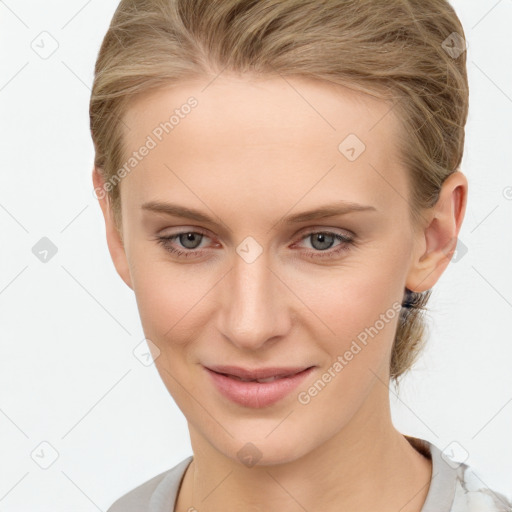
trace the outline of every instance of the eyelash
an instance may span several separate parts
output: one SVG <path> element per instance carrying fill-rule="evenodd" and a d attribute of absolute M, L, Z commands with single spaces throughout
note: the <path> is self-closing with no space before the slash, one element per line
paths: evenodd
<path fill-rule="evenodd" d="M 354 239 L 351 237 L 328 231 L 312 231 L 300 238 L 299 241 L 304 240 L 313 235 L 322 234 L 332 235 L 337 240 L 341 242 L 335 250 L 315 251 L 308 251 L 309 256 L 316 258 L 332 258 L 350 249 L 350 246 L 354 244 Z M 183 251 L 169 245 L 170 241 L 182 235 L 191 233 L 201 235 L 208 237 L 208 234 L 198 231 L 182 231 L 166 237 L 157 237 L 157 243 L 163 246 L 165 250 L 178 256 L 187 258 L 191 256 L 196 256 L 201 254 L 202 250 L 192 249 Z"/>

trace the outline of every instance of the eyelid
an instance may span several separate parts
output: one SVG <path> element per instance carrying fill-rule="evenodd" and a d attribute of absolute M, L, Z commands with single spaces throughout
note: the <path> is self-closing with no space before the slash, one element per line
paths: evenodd
<path fill-rule="evenodd" d="M 304 239 L 313 234 L 320 233 L 328 233 L 341 236 L 346 238 L 352 240 L 357 236 L 354 233 L 346 229 L 341 232 L 336 230 L 342 228 L 328 228 L 320 226 L 311 226 L 301 230 L 294 238 L 295 239 L 295 243 Z M 209 235 L 209 231 L 203 228 L 195 227 L 190 227 L 185 226 L 184 228 L 179 227 L 179 231 L 173 232 L 169 234 L 159 234 L 158 237 L 172 238 L 187 233 L 194 233 L 202 235 L 211 239 L 215 238 Z"/>
<path fill-rule="evenodd" d="M 344 236 L 351 239 L 355 238 L 356 234 L 349 230 L 342 228 L 333 228 L 322 226 L 310 226 L 300 231 L 298 236 L 301 239 L 315 233 L 329 233 Z M 304 233 L 302 236 L 300 233 Z"/>
<path fill-rule="evenodd" d="M 323 258 L 335 257 L 338 253 L 343 251 L 348 246 L 354 246 L 356 241 L 355 235 L 342 233 L 333 230 L 325 229 L 313 229 L 300 236 L 300 237 L 292 246 L 292 247 L 301 242 L 316 234 L 326 234 L 335 238 L 335 241 L 340 243 L 324 251 L 307 248 L 304 249 L 311 255 L 318 258 L 325 257 Z"/>
<path fill-rule="evenodd" d="M 178 237 L 179 235 L 183 235 L 188 233 L 192 233 L 199 234 L 212 240 L 216 237 L 211 236 L 208 231 L 202 228 L 194 227 L 186 227 L 184 228 L 175 228 L 177 230 L 169 233 L 165 230 L 161 233 L 157 234 L 155 238 L 157 239 L 166 238 L 170 239 Z M 192 250 L 188 251 L 192 253 Z"/>
<path fill-rule="evenodd" d="M 351 234 L 341 233 L 329 228 L 320 228 L 310 227 L 301 234 L 297 240 L 293 242 L 292 247 L 313 235 L 318 234 L 327 234 L 334 237 L 339 243 L 332 248 L 323 251 L 305 248 L 308 257 L 318 261 L 333 259 L 340 257 L 352 247 L 356 245 L 356 234 L 349 232 Z M 199 258 L 205 253 L 205 248 L 200 248 L 190 249 L 184 248 L 180 249 L 171 245 L 171 240 L 184 234 L 191 233 L 197 234 L 212 239 L 202 228 L 194 228 L 192 229 L 181 229 L 180 231 L 167 235 L 161 235 L 156 237 L 156 242 L 162 246 L 167 252 L 176 254 L 178 259 Z"/>

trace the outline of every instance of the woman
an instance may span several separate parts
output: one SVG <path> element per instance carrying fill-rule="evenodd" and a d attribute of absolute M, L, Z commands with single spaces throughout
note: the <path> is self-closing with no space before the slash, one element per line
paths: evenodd
<path fill-rule="evenodd" d="M 453 257 L 467 202 L 467 179 L 458 168 L 462 158 L 468 102 L 464 29 L 447 1 L 293 0 L 123 0 L 117 9 L 98 56 L 90 108 L 91 130 L 96 152 L 93 182 L 105 219 L 108 246 L 118 273 L 135 294 L 145 335 L 160 376 L 188 422 L 193 455 L 121 497 L 108 511 L 273 511 L 320 510 L 428 512 L 510 510 L 508 499 L 472 479 L 469 466 L 453 461 L 438 446 L 395 430 L 390 415 L 388 383 L 399 379 L 414 363 L 425 337 L 422 313 L 433 288 Z"/>

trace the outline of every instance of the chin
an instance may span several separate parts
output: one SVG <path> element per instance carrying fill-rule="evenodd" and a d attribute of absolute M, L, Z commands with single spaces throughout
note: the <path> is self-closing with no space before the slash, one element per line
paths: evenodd
<path fill-rule="evenodd" d="M 264 466 L 270 466 L 290 463 L 302 457 L 315 448 L 314 438 L 309 434 L 306 442 L 301 432 L 306 431 L 302 428 L 290 431 L 290 427 L 284 428 L 278 433 L 279 427 L 269 435 L 277 424 L 273 422 L 272 428 L 250 429 L 251 435 L 247 430 L 238 432 L 230 430 L 234 437 L 224 436 L 222 440 L 218 439 L 209 439 L 210 444 L 227 457 L 238 463 L 247 467 Z"/>

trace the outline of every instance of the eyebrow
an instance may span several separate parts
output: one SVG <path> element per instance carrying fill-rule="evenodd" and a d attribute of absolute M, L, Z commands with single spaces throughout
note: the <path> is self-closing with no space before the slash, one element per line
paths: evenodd
<path fill-rule="evenodd" d="M 295 224 L 304 222 L 314 220 L 343 215 L 354 212 L 373 211 L 377 211 L 376 208 L 370 205 L 364 205 L 348 201 L 337 201 L 339 202 L 324 205 L 314 209 L 285 217 L 279 220 L 276 224 Z M 158 213 L 163 213 L 172 216 L 185 218 L 206 223 L 215 224 L 215 219 L 198 210 L 173 203 L 157 201 L 151 201 L 143 204 L 141 209 Z"/>

